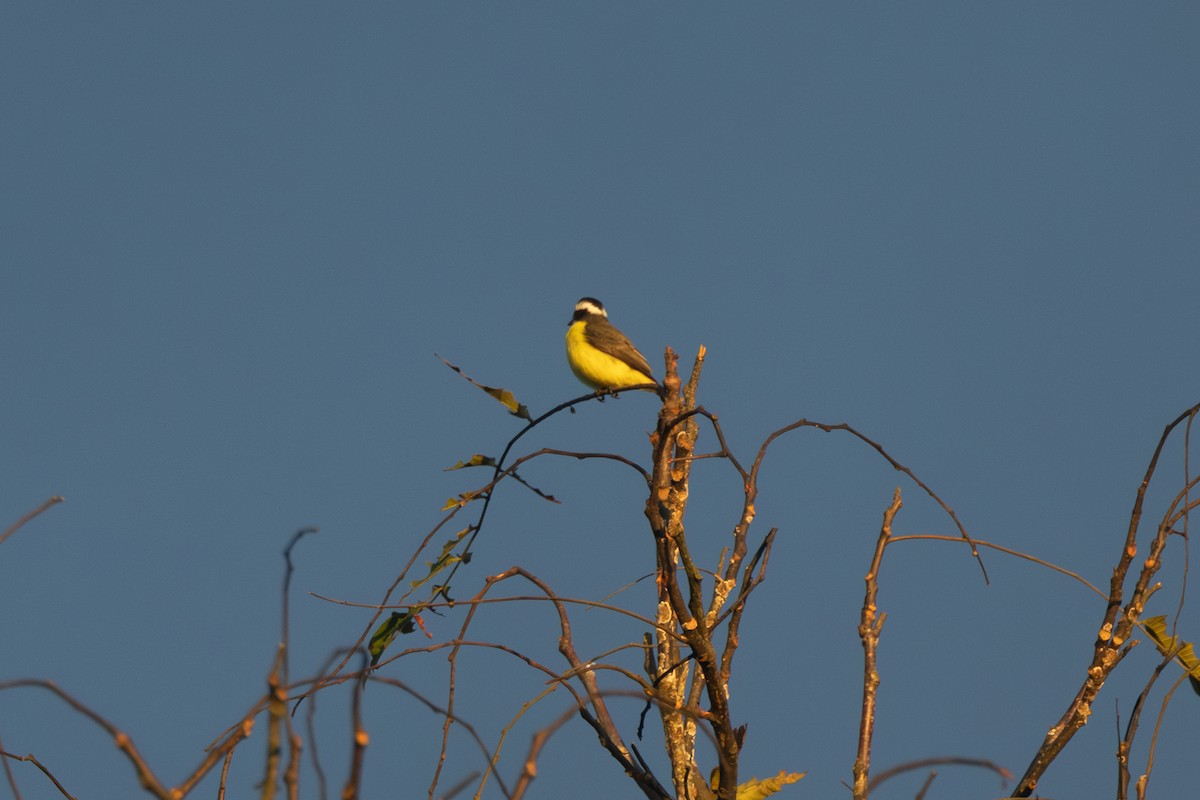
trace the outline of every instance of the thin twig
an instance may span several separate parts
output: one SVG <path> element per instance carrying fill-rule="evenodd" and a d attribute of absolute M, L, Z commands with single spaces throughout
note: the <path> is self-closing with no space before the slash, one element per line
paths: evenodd
<path fill-rule="evenodd" d="M 990 760 L 970 757 L 935 757 L 904 763 L 879 772 L 870 782 L 870 789 L 877 789 L 881 784 L 890 779 L 906 772 L 925 769 L 932 766 L 945 765 L 956 765 L 974 767 L 990 770 L 1000 776 L 1003 785 L 1014 777 L 1010 771 Z"/>
<path fill-rule="evenodd" d="M 548 726 L 536 732 L 533 737 L 519 777 L 514 786 L 512 800 L 522 800 L 531 783 L 537 776 L 537 761 L 543 748 L 547 742 L 556 731 L 577 713 L 577 709 L 571 707 Z"/>
<path fill-rule="evenodd" d="M 1153 770 L 1159 734 L 1164 720 L 1166 711 L 1175 693 L 1189 676 L 1185 673 L 1181 675 L 1163 697 L 1148 751 L 1146 769 L 1139 778 L 1137 785 L 1138 796 L 1139 800 L 1145 800 L 1147 783 Z"/>
<path fill-rule="evenodd" d="M 6 771 L 8 768 L 7 759 L 24 762 L 31 763 L 38 769 L 52 782 L 62 795 L 70 800 L 76 800 L 76 798 L 67 791 L 59 781 L 36 757 L 31 754 L 20 756 L 6 751 L 0 750 L 0 757 L 5 758 Z M 13 789 L 16 800 L 20 800 L 20 794 L 16 789 L 15 783 L 10 783 Z"/>
<path fill-rule="evenodd" d="M 155 775 L 135 745 L 131 737 L 101 715 L 50 681 L 38 679 L 17 679 L 0 682 L 0 691 L 16 688 L 40 688 L 50 692 L 79 713 L 107 732 L 113 739 L 116 746 L 131 763 L 143 788 L 161 800 L 175 800 L 186 795 L 212 767 L 250 733 L 253 725 L 252 714 L 243 719 L 218 746 L 211 750 L 189 777 L 177 787 L 171 788 L 165 787 Z"/>
<path fill-rule="evenodd" d="M 872 448 L 896 470 L 906 475 L 945 511 L 949 515 L 963 538 L 971 547 L 971 555 L 978 563 L 986 583 L 990 583 L 986 569 L 976 548 L 973 537 L 969 534 L 953 509 L 930 487 L 909 468 L 893 457 L 882 445 L 846 423 L 828 424 L 802 419 L 772 433 L 763 444 L 755 461 L 753 472 L 757 471 L 768 446 L 778 436 L 801 427 L 812 427 L 826 432 L 841 431 L 849 433 Z"/>
<path fill-rule="evenodd" d="M 6 529 L 0 536 L 0 544 L 1 544 L 28 522 L 42 513 L 51 507 L 65 501 L 65 497 L 61 496 L 52 496 L 37 508 L 27 513 L 20 518 Z"/>
<path fill-rule="evenodd" d="M 226 790 L 228 775 L 232 760 L 233 754 L 232 748 L 226 753 L 220 774 L 217 796 L 218 800 L 224 800 L 226 794 Z"/>
<path fill-rule="evenodd" d="M 369 736 L 362 723 L 362 695 L 365 681 L 355 681 L 352 691 L 351 707 L 352 729 L 352 752 L 349 776 L 341 794 L 342 800 L 356 800 L 361 784 L 362 771 L 366 748 L 369 743 Z M 364 650 L 359 650 L 362 661 L 361 673 L 368 674 L 368 653 Z"/>
<path fill-rule="evenodd" d="M 1139 726 L 1141 712 L 1148 695 L 1167 665 L 1171 663 L 1182 646 L 1181 642 L 1174 651 L 1166 654 L 1155 669 L 1134 704 L 1124 736 L 1119 739 L 1116 753 L 1118 768 L 1117 800 L 1128 800 L 1128 785 L 1130 778 L 1128 763 L 1133 741 Z"/>
<path fill-rule="evenodd" d="M 13 800 L 23 800 L 21 793 L 17 785 L 14 773 L 8 758 L 2 758 L 0 762 L 3 766 L 7 782 L 13 795 Z M 3 744 L 2 737 L 0 737 L 0 754 L 6 752 Z"/>
<path fill-rule="evenodd" d="M 1078 574 L 1052 563 L 1032 555 L 985 540 L 975 539 L 974 541 L 977 546 L 993 550 L 1038 564 L 1075 580 L 1082 584 L 1102 598 L 1107 598 L 1106 594 L 1093 584 Z M 892 543 L 921 540 L 940 541 L 952 542 L 966 544 L 960 537 L 937 534 L 907 534 L 892 537 Z"/>
<path fill-rule="evenodd" d="M 449 712 L 404 683 L 394 678 L 373 673 L 371 678 L 372 682 L 392 686 L 408 694 L 438 716 L 447 716 Z M 493 753 L 472 724 L 457 715 L 453 721 L 469 734 L 485 758 L 491 759 Z M 548 674 L 553 674 L 551 670 L 524 656 L 507 648 L 502 648 L 532 665 Z M 496 780 L 505 797 L 512 797 L 501 775 L 496 774 Z M 454 794 L 457 790 L 453 787 L 445 792 L 443 796 Z M 476 643 L 483 647 L 483 643 L 462 642 L 465 647 Z M 473 773 L 471 780 L 478 777 L 478 773 Z"/>

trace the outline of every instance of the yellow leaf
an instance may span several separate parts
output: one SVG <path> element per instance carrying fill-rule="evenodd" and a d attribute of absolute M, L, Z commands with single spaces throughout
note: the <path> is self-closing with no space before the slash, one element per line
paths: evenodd
<path fill-rule="evenodd" d="M 440 510 L 444 511 L 448 511 L 455 508 L 464 506 L 481 495 L 480 491 L 470 491 L 461 494 L 457 497 L 453 497 L 449 498 Z"/>
<path fill-rule="evenodd" d="M 736 800 L 763 800 L 781 790 L 783 786 L 797 782 L 804 777 L 807 773 L 787 773 L 782 771 L 774 777 L 760 780 L 754 778 L 737 786 Z M 716 790 L 719 786 L 719 769 L 714 769 L 710 778 L 711 789 Z"/>
<path fill-rule="evenodd" d="M 1164 655 L 1174 654 L 1175 660 L 1183 666 L 1187 672 L 1194 691 L 1200 694 L 1200 659 L 1195 654 L 1193 643 L 1184 641 L 1168 634 L 1165 614 L 1142 620 L 1141 624 L 1154 642 L 1159 651 Z"/>
<path fill-rule="evenodd" d="M 452 471 L 465 468 L 483 466 L 490 467 L 494 467 L 498 464 L 494 458 L 480 454 L 473 454 L 469 460 L 465 461 L 460 460 L 450 467 L 447 468 L 443 471 Z"/>

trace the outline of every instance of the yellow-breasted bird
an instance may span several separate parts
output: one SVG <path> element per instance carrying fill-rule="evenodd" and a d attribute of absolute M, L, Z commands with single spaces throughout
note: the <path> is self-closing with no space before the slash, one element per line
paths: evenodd
<path fill-rule="evenodd" d="M 566 346 L 568 361 L 572 371 L 579 380 L 595 390 L 613 390 L 656 382 L 647 360 L 619 330 L 609 322 L 605 308 L 599 300 L 585 296 L 577 302 L 566 335 Z M 646 391 L 657 391 L 657 388 L 643 387 Z"/>

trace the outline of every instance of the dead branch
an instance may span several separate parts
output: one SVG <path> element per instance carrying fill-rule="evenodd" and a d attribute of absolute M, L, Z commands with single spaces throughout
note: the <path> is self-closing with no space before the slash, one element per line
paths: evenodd
<path fill-rule="evenodd" d="M 883 555 L 891 537 L 893 520 L 902 506 L 901 490 L 896 487 L 890 507 L 885 510 L 871 565 L 865 578 L 866 590 L 858 631 L 864 653 L 863 695 L 857 755 L 853 768 L 853 796 L 855 800 L 867 800 L 869 787 L 868 779 L 870 766 L 871 744 L 874 730 L 877 690 L 880 682 L 876 658 L 879 636 L 887 614 L 878 613 L 877 599 L 878 589 L 878 578 Z"/>

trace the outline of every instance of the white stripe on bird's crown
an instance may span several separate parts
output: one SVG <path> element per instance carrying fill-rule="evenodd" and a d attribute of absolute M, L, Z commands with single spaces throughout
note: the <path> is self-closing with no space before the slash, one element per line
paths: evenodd
<path fill-rule="evenodd" d="M 576 303 L 575 312 L 583 311 L 587 313 L 594 314 L 607 318 L 607 313 L 602 303 L 594 298 L 583 298 Z"/>

